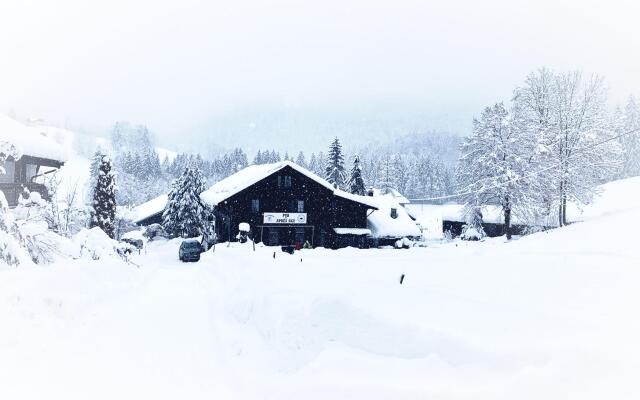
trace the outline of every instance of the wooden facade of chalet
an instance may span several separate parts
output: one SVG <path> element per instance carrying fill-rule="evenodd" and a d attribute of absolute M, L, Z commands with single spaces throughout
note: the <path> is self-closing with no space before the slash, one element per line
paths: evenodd
<path fill-rule="evenodd" d="M 215 207 L 216 223 L 216 231 L 219 241 L 234 241 L 239 232 L 239 224 L 244 222 L 249 224 L 251 228 L 250 236 L 257 242 L 262 242 L 268 245 L 294 245 L 303 246 L 306 241 L 314 247 L 327 247 L 334 248 L 350 246 L 359 247 L 367 247 L 367 235 L 357 234 L 337 234 L 334 228 L 367 229 L 367 216 L 373 207 L 336 194 L 325 186 L 288 165 L 240 191 L 221 202 Z"/>
<path fill-rule="evenodd" d="M 21 194 L 24 194 L 26 189 L 30 192 L 38 192 L 44 200 L 49 200 L 49 194 L 43 182 L 43 176 L 54 171 L 62 166 L 63 162 L 56 160 L 27 155 L 23 155 L 20 159 L 16 161 L 10 158 L 6 160 L 2 166 L 5 170 L 5 174 L 0 175 L 0 189 L 4 194 L 10 207 L 15 207 Z"/>

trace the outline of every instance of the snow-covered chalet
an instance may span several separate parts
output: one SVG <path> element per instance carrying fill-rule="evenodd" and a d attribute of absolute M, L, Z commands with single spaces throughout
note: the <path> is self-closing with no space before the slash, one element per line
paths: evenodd
<path fill-rule="evenodd" d="M 335 188 L 331 183 L 289 160 L 270 164 L 252 165 L 218 182 L 201 194 L 201 200 L 214 207 L 216 219 L 216 233 L 219 241 L 233 241 L 238 236 L 240 223 L 248 223 L 254 240 L 269 245 L 303 245 L 307 242 L 314 247 L 340 248 L 350 246 L 363 248 L 400 238 L 418 236 L 420 232 L 415 224 L 402 208 L 390 197 L 359 196 Z M 143 225 L 161 222 L 164 208 L 167 200 L 166 196 L 161 196 L 136 208 L 136 224 Z"/>
<path fill-rule="evenodd" d="M 0 115 L 0 141 L 5 141 L 17 147 L 22 153 L 21 157 L 17 160 L 10 157 L 1 165 L 4 169 L 5 174 L 0 174 L 0 189 L 4 194 L 10 207 L 16 206 L 21 195 L 26 195 L 25 188 L 30 192 L 35 192 L 45 199 L 50 198 L 44 183 L 44 175 L 53 172 L 64 164 L 66 158 L 66 154 L 62 146 L 44 133 L 39 131 L 37 127 L 28 127 L 4 115 Z"/>

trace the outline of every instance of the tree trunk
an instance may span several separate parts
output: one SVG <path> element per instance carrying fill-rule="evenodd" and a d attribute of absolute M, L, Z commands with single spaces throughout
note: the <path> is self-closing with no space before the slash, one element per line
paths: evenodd
<path fill-rule="evenodd" d="M 565 194 L 562 199 L 562 209 L 563 225 L 567 225 L 567 201 L 566 194 Z"/>
<path fill-rule="evenodd" d="M 564 226 L 563 225 L 564 220 L 562 200 L 564 197 L 563 183 L 561 180 L 560 185 L 560 199 L 558 211 L 559 212 L 558 217 L 559 228 L 560 227 Z"/>
<path fill-rule="evenodd" d="M 505 231 L 507 239 L 507 240 L 511 240 L 511 228 L 510 230 L 511 224 L 511 209 L 507 207 L 504 211 Z"/>

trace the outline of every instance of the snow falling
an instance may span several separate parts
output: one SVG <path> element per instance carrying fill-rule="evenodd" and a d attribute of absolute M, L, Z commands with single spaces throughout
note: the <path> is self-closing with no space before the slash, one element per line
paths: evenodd
<path fill-rule="evenodd" d="M 487 3 L 355 5 L 350 2 L 285 4 L 162 2 L 79 6 L 64 0 L 58 5 L 17 5 L 0 16 L 3 62 L 0 89 L 0 399 L 635 399 L 640 398 L 640 322 L 635 317 L 640 300 L 640 256 L 636 242 L 640 216 L 640 92 L 637 76 L 622 76 L 640 66 L 632 57 L 640 34 L 632 5 L 558 4 L 537 0 L 524 15 L 502 0 Z"/>

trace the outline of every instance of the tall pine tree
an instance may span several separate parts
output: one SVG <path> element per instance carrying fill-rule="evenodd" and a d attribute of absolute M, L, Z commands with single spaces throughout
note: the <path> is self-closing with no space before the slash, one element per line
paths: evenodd
<path fill-rule="evenodd" d="M 92 204 L 93 208 L 90 223 L 90 227 L 98 227 L 104 231 L 109 237 L 114 238 L 115 231 L 116 201 L 116 192 L 115 175 L 112 169 L 112 165 L 110 157 L 102 155 L 100 163 L 95 180 L 96 184 L 93 193 L 93 200 Z"/>
<path fill-rule="evenodd" d="M 342 147 L 338 138 L 336 137 L 331 144 L 329 149 L 329 153 L 327 157 L 327 164 L 325 170 L 325 178 L 331 183 L 338 188 L 341 188 L 345 186 L 345 180 L 344 157 L 342 151 Z"/>
<path fill-rule="evenodd" d="M 308 167 L 304 153 L 301 151 L 300 150 L 296 159 L 296 163 L 304 168 L 308 169 Z"/>
<path fill-rule="evenodd" d="M 351 175 L 349 183 L 349 188 L 351 193 L 359 195 L 365 195 L 366 191 L 364 182 L 362 176 L 362 168 L 360 164 L 360 159 L 357 154 L 354 158 L 353 166 L 351 170 Z"/>
<path fill-rule="evenodd" d="M 89 185 L 88 184 L 89 191 L 86 198 L 87 204 L 92 204 L 94 196 L 95 189 L 100 166 L 102 162 L 103 152 L 98 148 L 95 152 L 92 158 L 91 165 L 90 163 Z"/>
<path fill-rule="evenodd" d="M 166 232 L 174 236 L 185 237 L 194 237 L 200 235 L 204 232 L 208 219 L 208 207 L 204 204 L 200 198 L 200 194 L 205 190 L 205 180 L 203 175 L 198 169 L 187 167 L 179 178 L 174 181 L 172 188 L 168 196 L 168 201 L 163 214 L 163 226 Z"/>

